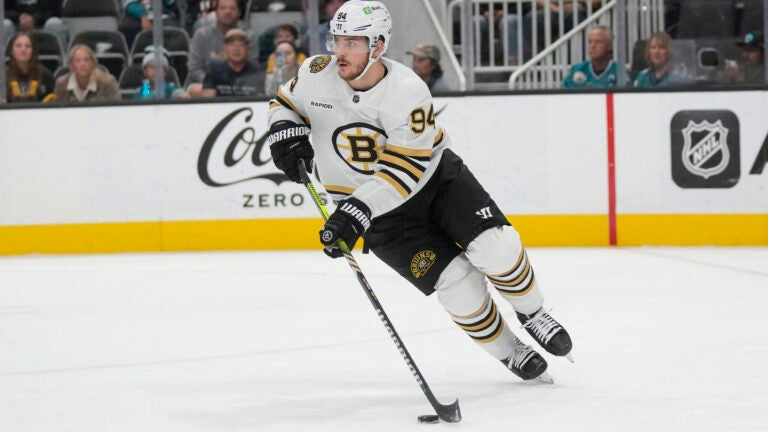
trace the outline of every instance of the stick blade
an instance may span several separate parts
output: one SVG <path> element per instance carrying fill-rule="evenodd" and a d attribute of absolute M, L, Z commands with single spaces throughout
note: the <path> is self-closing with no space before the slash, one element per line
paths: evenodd
<path fill-rule="evenodd" d="M 446 405 L 442 405 L 438 404 L 434 407 L 440 419 L 445 422 L 454 423 L 460 422 L 462 418 L 460 410 L 458 398 L 452 404 Z"/>

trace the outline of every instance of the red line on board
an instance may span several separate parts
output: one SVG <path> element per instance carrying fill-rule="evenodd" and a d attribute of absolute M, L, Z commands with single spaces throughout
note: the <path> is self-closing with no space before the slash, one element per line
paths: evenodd
<path fill-rule="evenodd" d="M 606 100 L 607 126 L 608 162 L 608 202 L 609 244 L 614 247 L 617 243 L 616 202 L 615 156 L 614 116 L 614 102 L 612 93 L 606 93 Z"/>

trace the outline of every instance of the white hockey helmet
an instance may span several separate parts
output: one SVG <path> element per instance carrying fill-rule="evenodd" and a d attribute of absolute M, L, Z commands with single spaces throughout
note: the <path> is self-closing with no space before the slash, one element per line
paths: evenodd
<path fill-rule="evenodd" d="M 380 37 L 384 42 L 384 48 L 382 55 L 386 51 L 390 41 L 392 30 L 392 19 L 384 4 L 378 1 L 358 0 L 350 0 L 340 7 L 330 22 L 329 45 L 333 36 L 363 36 L 368 38 L 371 53 L 375 48 Z"/>

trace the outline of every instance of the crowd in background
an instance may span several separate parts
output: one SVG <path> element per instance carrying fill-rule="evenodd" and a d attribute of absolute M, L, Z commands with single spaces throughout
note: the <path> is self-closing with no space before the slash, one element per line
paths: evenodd
<path fill-rule="evenodd" d="M 115 70 L 108 67 L 100 54 L 105 42 L 78 42 L 62 18 L 62 0 L 6 0 L 3 26 L 6 48 L 6 102 L 78 101 L 165 98 L 197 98 L 275 95 L 279 86 L 297 75 L 299 66 L 308 56 L 327 53 L 325 43 L 329 20 L 346 0 L 321 0 L 320 24 L 308 28 L 300 23 L 275 23 L 267 28 L 253 28 L 244 20 L 246 6 L 244 0 L 161 0 L 163 27 L 179 29 L 190 42 L 182 64 L 175 63 L 167 50 L 156 54 L 151 43 L 137 56 L 127 59 L 127 64 Z M 612 56 L 613 37 L 609 28 L 595 25 L 588 34 L 587 61 L 571 66 L 562 84 L 562 88 L 615 87 L 619 72 L 629 73 L 631 84 L 637 87 L 682 86 L 692 83 L 677 67 L 671 34 L 665 32 L 655 33 L 645 41 L 641 58 L 633 63 L 633 70 L 621 71 Z M 765 84 L 764 37 L 760 29 L 739 29 L 741 57 L 726 60 L 720 69 L 719 82 L 725 84 Z M 541 32 L 545 15 L 558 24 L 560 15 L 564 15 L 566 26 L 575 15 L 583 19 L 588 2 L 575 2 L 576 7 L 552 10 L 548 16 L 536 9 L 526 14 L 500 14 L 489 9 L 477 16 L 476 23 L 482 27 L 493 25 L 499 28 L 497 35 L 510 38 L 532 35 L 531 26 Z M 154 15 L 150 0 L 121 0 L 119 22 L 116 30 L 127 47 L 135 47 L 142 38 L 142 33 L 152 32 Z M 440 60 L 447 54 L 431 41 L 414 41 L 411 51 L 412 67 L 434 93 L 452 90 L 445 80 Z M 54 71 L 43 62 L 39 45 L 43 33 L 55 36 L 67 50 L 61 63 Z M 531 52 L 517 52 L 518 42 L 514 40 L 506 44 L 510 50 L 508 60 L 517 64 L 531 58 Z M 155 83 L 161 72 L 165 82 L 164 92 L 157 94 Z M 591 7 L 600 8 L 601 1 L 591 1 Z M 679 1 L 668 1 L 671 12 Z M 313 53 L 310 46 L 318 47 Z"/>

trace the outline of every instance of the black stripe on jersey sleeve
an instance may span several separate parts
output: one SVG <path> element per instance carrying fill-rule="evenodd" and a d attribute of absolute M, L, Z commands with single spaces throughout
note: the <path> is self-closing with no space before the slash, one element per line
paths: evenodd
<path fill-rule="evenodd" d="M 409 196 L 413 190 L 404 182 L 392 172 L 386 169 L 382 169 L 378 171 L 379 174 L 387 176 L 389 178 L 394 181 L 398 184 L 406 191 Z"/>

